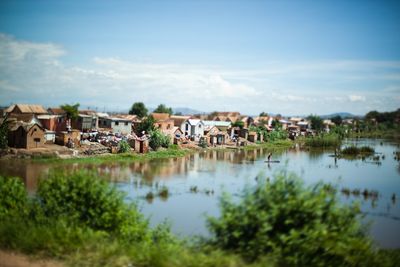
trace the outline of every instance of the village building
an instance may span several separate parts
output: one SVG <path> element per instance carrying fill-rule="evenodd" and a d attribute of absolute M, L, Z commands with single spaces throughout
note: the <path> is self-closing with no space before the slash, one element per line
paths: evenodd
<path fill-rule="evenodd" d="M 199 141 L 202 136 L 203 138 L 204 134 L 204 125 L 202 121 L 198 119 L 190 119 L 185 122 L 185 135 L 190 137 L 191 139 L 195 141 Z"/>
<path fill-rule="evenodd" d="M 227 121 L 209 121 L 205 120 L 207 121 L 203 121 L 203 123 L 205 127 L 210 126 L 214 126 L 218 128 L 221 131 L 227 132 L 227 131 L 231 126 L 231 122 Z"/>
<path fill-rule="evenodd" d="M 81 132 L 78 130 L 73 130 L 69 131 L 65 131 L 57 132 L 56 134 L 55 143 L 59 145 L 71 147 L 76 147 L 80 146 L 81 136 Z"/>
<path fill-rule="evenodd" d="M 35 148 L 42 147 L 45 142 L 45 136 L 44 138 L 45 129 L 40 125 L 36 123 L 28 123 L 20 121 L 11 121 L 9 123 L 8 142 L 8 146 L 18 148 L 30 149 Z"/>
<path fill-rule="evenodd" d="M 249 141 L 254 143 L 257 142 L 257 133 L 253 131 L 249 131 L 251 132 L 248 132 L 248 138 L 247 138 Z"/>
<path fill-rule="evenodd" d="M 5 110 L 5 113 L 8 114 L 31 114 L 35 115 L 44 114 L 48 114 L 47 110 L 42 107 L 44 106 L 40 105 L 22 104 L 14 104 L 16 105 L 12 105 Z"/>
<path fill-rule="evenodd" d="M 324 130 L 329 133 L 331 129 L 335 126 L 335 122 L 334 124 L 331 120 L 327 119 L 325 120 L 323 120 Z"/>
<path fill-rule="evenodd" d="M 227 139 L 228 141 L 229 136 L 227 132 L 223 131 L 222 131 L 215 126 L 213 125 L 206 125 L 204 129 L 204 137 L 206 138 L 207 144 L 211 146 L 222 145 L 226 144 Z"/>
<path fill-rule="evenodd" d="M 116 117 L 109 117 L 103 118 L 105 117 L 100 117 L 99 120 L 99 128 L 107 129 L 112 131 L 113 133 L 117 133 L 126 135 L 127 134 L 131 134 L 132 130 L 132 123 L 130 120 Z"/>
<path fill-rule="evenodd" d="M 228 122 L 234 123 L 239 120 L 240 120 L 240 112 L 215 112 L 214 115 L 215 116 L 211 119 L 214 121 L 230 121 Z"/>
<path fill-rule="evenodd" d="M 179 127 L 184 134 L 185 131 L 185 124 L 187 120 L 191 118 L 191 116 L 185 116 L 175 115 L 171 115 L 170 118 L 174 121 L 174 125 L 175 127 Z"/>

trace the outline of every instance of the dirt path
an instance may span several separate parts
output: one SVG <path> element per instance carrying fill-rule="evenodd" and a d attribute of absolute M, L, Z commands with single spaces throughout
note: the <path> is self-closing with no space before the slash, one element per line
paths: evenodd
<path fill-rule="evenodd" d="M 4 251 L 0 250 L 0 267 L 63 267 L 65 266 L 61 263 L 53 260 L 44 260 L 34 259 L 28 256 L 8 251 Z"/>

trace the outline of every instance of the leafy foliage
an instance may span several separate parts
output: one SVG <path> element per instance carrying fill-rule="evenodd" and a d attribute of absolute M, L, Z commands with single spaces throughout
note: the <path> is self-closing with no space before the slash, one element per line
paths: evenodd
<path fill-rule="evenodd" d="M 8 123 L 7 118 L 4 118 L 3 122 L 0 125 L 0 149 L 6 148 L 8 144 Z"/>
<path fill-rule="evenodd" d="M 319 132 L 321 132 L 323 129 L 323 122 L 322 118 L 316 115 L 311 115 L 306 118 L 311 122 L 311 128 L 316 131 Z"/>
<path fill-rule="evenodd" d="M 142 132 L 149 133 L 155 129 L 155 128 L 154 124 L 155 120 L 152 116 L 148 116 L 148 117 L 142 120 L 135 128 L 135 132 L 138 136 L 142 136 Z"/>
<path fill-rule="evenodd" d="M 47 178 L 40 181 L 37 195 L 39 199 L 45 215 L 49 217 L 62 218 L 68 218 L 68 220 L 84 225 L 96 230 L 103 230 L 113 232 L 131 239 L 141 239 L 144 235 L 147 224 L 134 206 L 129 206 L 124 203 L 124 195 L 114 187 L 110 187 L 107 182 L 95 176 L 95 174 L 90 172 L 75 172 L 70 174 L 53 173 Z"/>
<path fill-rule="evenodd" d="M 130 151 L 131 149 L 130 145 L 129 144 L 126 140 L 123 140 L 119 142 L 118 147 L 118 152 L 121 153 L 125 153 Z"/>
<path fill-rule="evenodd" d="M 244 125 L 244 122 L 239 120 L 237 121 L 231 124 L 233 125 L 230 126 L 235 127 L 240 127 L 238 128 L 243 129 Z"/>
<path fill-rule="evenodd" d="M 8 216 L 14 216 L 18 213 L 27 214 L 27 206 L 28 202 L 27 193 L 24 185 L 21 179 L 12 177 L 4 177 L 0 176 L 0 221 Z"/>
<path fill-rule="evenodd" d="M 171 142 L 170 137 L 165 135 L 158 130 L 157 129 L 150 132 L 150 138 L 149 145 L 153 150 L 157 150 L 158 148 L 163 147 L 168 148 L 171 144 Z"/>
<path fill-rule="evenodd" d="M 226 250 L 238 253 L 250 260 L 255 260 L 267 255 L 276 259 L 280 266 L 360 266 L 364 264 L 373 264 L 373 255 L 370 240 L 366 237 L 358 220 L 360 212 L 357 206 L 344 207 L 339 204 L 335 194 L 327 190 L 320 184 L 310 188 L 305 187 L 299 178 L 292 175 L 281 174 L 270 181 L 260 181 L 256 187 L 245 190 L 242 200 L 238 203 L 226 195 L 221 200 L 221 218 L 208 218 L 209 228 L 214 236 L 213 244 Z"/>
<path fill-rule="evenodd" d="M 345 155 L 351 155 L 368 154 L 372 154 L 376 151 L 374 149 L 368 146 L 364 146 L 359 148 L 360 147 L 352 146 L 348 146 L 350 147 L 346 147 L 341 150 L 341 153 Z"/>
<path fill-rule="evenodd" d="M 77 119 L 79 114 L 78 109 L 80 105 L 81 104 L 77 103 L 73 105 L 65 104 L 60 106 L 60 108 L 64 110 L 66 112 L 67 118 L 72 119 L 72 120 Z"/>
<path fill-rule="evenodd" d="M 172 115 L 173 111 L 171 107 L 168 108 L 166 105 L 162 104 L 161 104 L 153 111 L 156 113 L 167 113 L 171 115 Z"/>
<path fill-rule="evenodd" d="M 335 123 L 336 126 L 340 126 L 342 124 L 342 120 L 343 121 L 341 116 L 339 115 L 332 117 L 331 120 L 334 124 Z"/>
<path fill-rule="evenodd" d="M 143 117 L 147 116 L 148 110 L 145 106 L 143 102 L 135 102 L 132 106 L 130 110 L 129 109 L 129 114 L 137 115 L 139 118 L 143 118 Z"/>

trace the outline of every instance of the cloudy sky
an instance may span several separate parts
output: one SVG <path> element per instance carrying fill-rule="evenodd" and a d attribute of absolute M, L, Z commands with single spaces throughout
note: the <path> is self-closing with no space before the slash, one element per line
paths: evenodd
<path fill-rule="evenodd" d="M 133 102 L 141 101 L 151 108 L 161 103 L 174 107 L 188 107 L 202 111 L 239 111 L 245 114 L 257 114 L 262 111 L 285 114 L 325 114 L 342 111 L 363 114 L 371 110 L 388 111 L 400 108 L 400 1 L 394 1 L 221 1 L 67 1 L 14 1 L 1 0 L 0 5 L 0 106 L 15 103 L 36 103 L 48 106 L 79 102 L 84 107 L 111 110 L 127 110 Z"/>

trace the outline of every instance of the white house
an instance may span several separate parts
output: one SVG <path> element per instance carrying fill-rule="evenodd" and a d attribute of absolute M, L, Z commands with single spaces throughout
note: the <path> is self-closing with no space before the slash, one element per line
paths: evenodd
<path fill-rule="evenodd" d="M 99 118 L 99 127 L 102 128 L 111 128 L 114 133 L 127 134 L 131 134 L 132 130 L 132 121 L 128 119 L 119 118 L 115 117 L 111 117 L 109 118 Z"/>
<path fill-rule="evenodd" d="M 201 120 L 197 119 L 190 119 L 185 122 L 185 129 L 184 133 L 185 135 L 189 135 L 193 140 L 197 141 L 201 140 L 199 139 L 204 136 L 204 124 Z"/>

